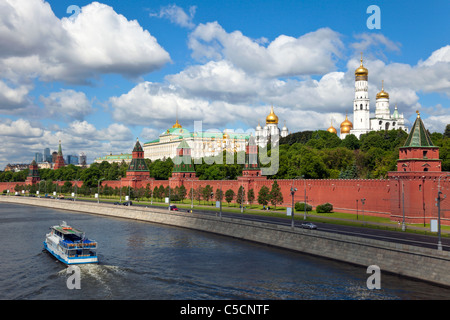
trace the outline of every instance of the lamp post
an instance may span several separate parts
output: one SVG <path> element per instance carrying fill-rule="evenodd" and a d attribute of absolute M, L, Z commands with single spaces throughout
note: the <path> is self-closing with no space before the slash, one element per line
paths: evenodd
<path fill-rule="evenodd" d="M 221 179 L 220 192 L 220 207 L 219 216 L 221 219 L 222 215 L 222 199 L 224 195 L 223 190 L 223 182 L 224 180 L 228 180 L 230 177 L 228 176 L 223 179 Z"/>
<path fill-rule="evenodd" d="M 41 186 L 41 182 L 45 181 L 44 182 L 46 181 L 43 179 L 44 180 L 40 180 L 39 185 L 39 199 L 41 196 L 41 191 L 40 193 Z"/>
<path fill-rule="evenodd" d="M 365 223 L 364 218 L 364 210 L 365 200 L 367 199 L 363 198 L 361 199 L 362 207 L 362 215 L 363 223 Z"/>
<path fill-rule="evenodd" d="M 402 231 L 405 231 L 406 230 L 405 217 L 405 213 L 404 196 L 404 183 L 402 180 L 402 210 L 403 216 L 402 227 Z"/>
<path fill-rule="evenodd" d="M 103 178 L 102 178 L 98 180 L 98 194 L 97 199 L 99 204 L 99 202 L 100 195 L 99 190 L 100 182 L 105 179 Z"/>
<path fill-rule="evenodd" d="M 446 197 L 445 194 L 443 198 L 440 196 L 442 193 L 440 189 L 440 182 L 442 177 L 446 177 L 450 176 L 450 174 L 443 174 L 439 176 L 438 183 L 438 193 L 436 201 L 437 201 L 438 213 L 438 242 L 437 249 L 440 251 L 442 251 L 441 235 L 441 227 L 440 208 L 440 203 L 442 199 Z"/>
<path fill-rule="evenodd" d="M 304 175 L 302 175 L 302 177 L 304 181 L 304 220 L 306 220 L 307 203 L 306 200 L 306 180 Z"/>
<path fill-rule="evenodd" d="M 294 184 L 295 180 L 299 177 L 297 177 L 293 179 L 292 184 L 290 191 L 290 192 L 292 196 L 292 200 L 291 215 L 291 227 L 294 228 L 294 197 L 295 193 L 297 190 L 297 188 L 294 188 Z"/>

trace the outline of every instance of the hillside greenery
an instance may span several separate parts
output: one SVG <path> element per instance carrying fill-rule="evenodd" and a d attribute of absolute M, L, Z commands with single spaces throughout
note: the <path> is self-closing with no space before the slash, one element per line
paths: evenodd
<path fill-rule="evenodd" d="M 403 146 L 408 135 L 403 130 L 375 131 L 362 135 L 359 141 L 354 135 L 348 135 L 343 141 L 335 134 L 322 130 L 316 131 L 306 131 L 294 133 L 280 139 L 279 148 L 279 170 L 269 179 L 290 179 L 298 177 L 304 177 L 308 179 L 373 179 L 386 178 L 389 171 L 395 171 L 400 147 Z M 92 188 L 97 186 L 99 179 L 108 180 L 116 180 L 126 176 L 127 164 L 108 163 L 104 162 L 91 164 L 89 168 L 83 168 L 72 165 L 68 165 L 57 170 L 47 169 L 39 169 L 40 179 L 48 181 L 70 181 L 79 180 L 83 181 L 85 186 Z M 212 180 L 235 179 L 242 174 L 244 152 L 229 155 L 224 152 L 221 159 L 222 164 L 218 164 L 221 155 L 211 158 L 202 159 L 201 163 L 195 163 L 196 176 L 203 180 Z M 442 171 L 450 171 L 450 126 L 448 124 L 444 133 L 430 133 L 433 144 L 439 147 L 440 159 L 442 159 Z M 173 160 L 169 158 L 164 160 L 146 161 L 151 176 L 158 180 L 166 180 L 171 176 L 173 165 Z M 25 181 L 28 174 L 28 169 L 18 172 L 0 172 L 0 182 L 14 182 Z M 260 154 L 275 155 L 276 149 L 268 150 L 260 150 Z M 231 164 L 227 164 L 227 160 L 232 159 Z"/>

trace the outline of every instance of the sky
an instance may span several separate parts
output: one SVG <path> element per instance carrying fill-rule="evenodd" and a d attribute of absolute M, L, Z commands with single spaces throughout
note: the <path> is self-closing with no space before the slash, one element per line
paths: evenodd
<path fill-rule="evenodd" d="M 369 92 L 371 113 L 375 112 L 375 97 L 384 80 L 384 90 L 389 93 L 391 110 L 397 105 L 399 112 L 404 114 L 407 126 L 411 127 L 418 109 L 426 127 L 432 132 L 443 132 L 450 119 L 450 1 L 372 1 L 228 0 L 173 1 L 123 0 L 97 2 L 76 0 L 0 0 L 0 171 L 9 163 L 30 163 L 36 153 L 48 148 L 56 152 L 60 140 L 64 155 L 86 153 L 88 163 L 101 156 L 131 152 L 137 138 L 143 143 L 154 139 L 174 124 L 177 117 L 183 127 L 193 131 L 195 121 L 202 121 L 203 130 L 230 130 L 247 132 L 264 123 L 272 105 L 280 120 L 279 127 L 286 125 L 291 133 L 306 130 L 326 130 L 331 124 L 338 129 L 347 112 L 351 121 L 354 96 L 354 71 L 359 65 L 362 51 L 365 66 L 369 71 Z M 368 8 L 372 5 L 379 7 L 379 15 Z M 376 21 L 380 28 L 371 28 Z"/>

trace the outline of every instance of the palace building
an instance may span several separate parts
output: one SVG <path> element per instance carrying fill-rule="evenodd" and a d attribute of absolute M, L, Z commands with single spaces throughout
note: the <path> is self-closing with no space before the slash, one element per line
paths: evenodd
<path fill-rule="evenodd" d="M 250 135 L 246 133 L 235 133 L 230 130 L 220 131 L 211 131 L 191 132 L 181 126 L 177 119 L 175 124 L 169 129 L 161 133 L 157 139 L 144 143 L 143 147 L 144 153 L 144 157 L 153 161 L 159 159 L 164 160 L 168 158 L 174 159 L 177 155 L 177 149 L 183 139 L 191 149 L 190 153 L 192 158 L 195 159 L 216 156 L 224 151 L 233 153 L 236 152 L 245 151 L 246 142 Z"/>

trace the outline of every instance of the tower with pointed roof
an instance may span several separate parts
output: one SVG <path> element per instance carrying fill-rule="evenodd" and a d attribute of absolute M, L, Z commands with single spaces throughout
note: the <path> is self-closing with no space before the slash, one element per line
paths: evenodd
<path fill-rule="evenodd" d="M 35 184 L 39 182 L 40 180 L 40 178 L 37 164 L 35 160 L 33 159 L 29 167 L 29 173 L 27 178 L 26 181 L 27 184 Z"/>
<path fill-rule="evenodd" d="M 441 172 L 441 161 L 439 158 L 439 148 L 433 144 L 421 119 L 419 111 L 417 111 L 417 117 L 411 129 L 411 131 L 403 147 L 399 148 L 399 158 L 397 162 L 397 171 L 404 172 L 427 172 L 425 171 L 437 172 Z"/>
<path fill-rule="evenodd" d="M 355 95 L 353 105 L 353 127 L 350 133 L 355 135 L 359 139 L 360 135 L 366 133 L 370 131 L 370 107 L 369 103 L 368 82 L 368 69 L 363 66 L 363 58 L 361 53 L 360 65 L 355 71 Z M 345 136 L 343 137 L 341 131 L 341 138 L 345 138 Z"/>
<path fill-rule="evenodd" d="M 126 178 L 123 180 L 146 180 L 150 178 L 150 173 L 148 168 L 144 159 L 144 152 L 138 138 L 137 139 L 134 148 L 132 152 L 132 159 L 127 170 Z"/>
<path fill-rule="evenodd" d="M 58 151 L 55 162 L 53 168 L 55 170 L 59 169 L 60 168 L 65 166 L 65 162 L 63 156 L 61 144 L 61 140 L 59 140 L 59 144 Z"/>
<path fill-rule="evenodd" d="M 174 165 L 172 173 L 172 178 L 191 179 L 197 178 L 191 156 L 191 148 L 185 140 L 183 139 L 181 143 L 178 146 L 176 152 L 176 156 L 174 160 Z"/>

